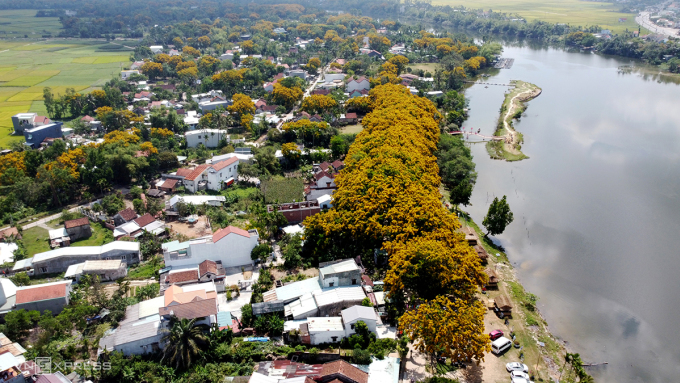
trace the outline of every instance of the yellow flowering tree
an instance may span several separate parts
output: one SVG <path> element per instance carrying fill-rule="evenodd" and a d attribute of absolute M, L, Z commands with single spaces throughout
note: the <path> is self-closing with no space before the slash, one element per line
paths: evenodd
<path fill-rule="evenodd" d="M 338 103 L 331 97 L 326 95 L 311 95 L 311 96 L 304 98 L 301 105 L 301 109 L 311 114 L 314 114 L 326 112 L 338 107 Z"/>

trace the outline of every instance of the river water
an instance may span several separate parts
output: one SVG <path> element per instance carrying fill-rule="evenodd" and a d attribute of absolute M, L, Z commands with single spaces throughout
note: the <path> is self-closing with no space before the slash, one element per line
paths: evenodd
<path fill-rule="evenodd" d="M 471 144 L 479 176 L 468 210 L 479 224 L 493 197 L 507 195 L 515 220 L 497 239 L 506 250 L 526 289 L 540 296 L 539 305 L 554 335 L 567 341 L 570 349 L 581 354 L 586 363 L 610 362 L 607 366 L 589 369 L 598 382 L 680 382 L 680 86 L 636 73 L 620 74 L 616 68 L 631 62 L 587 53 L 572 53 L 548 48 L 506 47 L 502 56 L 515 59 L 513 68 L 498 71 L 488 81 L 503 84 L 514 79 L 531 82 L 542 88 L 543 94 L 529 102 L 525 116 L 514 127 L 524 135 L 523 151 L 530 159 L 512 163 L 490 159 L 483 144 Z M 464 125 L 491 135 L 496 124 L 506 87 L 475 85 L 465 91 L 470 103 L 470 117 Z"/>

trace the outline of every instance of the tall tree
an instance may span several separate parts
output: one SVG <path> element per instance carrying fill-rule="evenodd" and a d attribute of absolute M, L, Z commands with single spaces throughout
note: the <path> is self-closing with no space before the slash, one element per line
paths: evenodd
<path fill-rule="evenodd" d="M 496 196 L 490 206 L 487 214 L 483 220 L 483 224 L 487 230 L 486 236 L 501 234 L 505 229 L 514 219 L 513 213 L 511 211 L 505 195 L 500 200 Z"/>
<path fill-rule="evenodd" d="M 181 368 L 185 369 L 191 366 L 197 359 L 202 347 L 208 344 L 208 338 L 203 334 L 203 330 L 195 325 L 196 319 L 179 319 L 172 317 L 170 324 L 170 328 L 167 333 L 163 336 L 162 341 L 165 345 L 163 353 L 162 361 L 172 366 L 177 369 Z"/>

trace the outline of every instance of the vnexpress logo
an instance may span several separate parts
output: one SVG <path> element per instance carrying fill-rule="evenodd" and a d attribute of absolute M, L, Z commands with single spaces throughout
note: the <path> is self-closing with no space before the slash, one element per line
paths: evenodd
<path fill-rule="evenodd" d="M 52 362 L 51 357 L 39 357 L 35 358 L 35 364 L 39 367 L 42 372 L 47 374 L 51 373 L 52 369 Z"/>

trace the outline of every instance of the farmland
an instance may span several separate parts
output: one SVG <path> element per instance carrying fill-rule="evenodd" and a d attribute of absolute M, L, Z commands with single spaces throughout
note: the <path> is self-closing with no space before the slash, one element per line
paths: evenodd
<path fill-rule="evenodd" d="M 528 20 L 536 19 L 556 23 L 565 23 L 578 26 L 584 26 L 598 25 L 604 29 L 609 29 L 614 33 L 622 32 L 627 29 L 631 31 L 639 29 L 634 19 L 634 14 L 621 13 L 617 5 L 610 3 L 573 0 L 550 0 L 546 1 L 538 0 L 434 0 L 433 4 L 437 5 L 464 6 L 468 8 L 490 10 L 512 13 L 516 13 Z M 627 18 L 627 21 L 619 23 L 619 18 Z"/>
<path fill-rule="evenodd" d="M 45 34 L 57 35 L 62 28 L 61 24 L 58 17 L 35 17 L 37 10 L 22 9 L 20 10 L 2 10 L 0 13 L 0 37 L 4 38 L 9 37 L 22 37 L 27 36 L 30 38 L 38 38 Z"/>
<path fill-rule="evenodd" d="M 22 137 L 11 136 L 12 130 L 11 115 L 22 112 L 45 113 L 42 97 L 43 87 L 51 87 L 55 94 L 63 94 L 67 88 L 73 88 L 77 91 L 87 91 L 100 86 L 113 77 L 118 76 L 121 69 L 129 65 L 129 50 L 119 45 L 109 44 L 104 41 L 57 39 L 44 41 L 16 40 L 0 40 L 0 147 L 8 147 L 12 142 L 20 140 Z"/>

